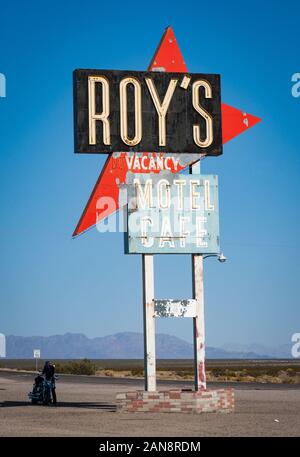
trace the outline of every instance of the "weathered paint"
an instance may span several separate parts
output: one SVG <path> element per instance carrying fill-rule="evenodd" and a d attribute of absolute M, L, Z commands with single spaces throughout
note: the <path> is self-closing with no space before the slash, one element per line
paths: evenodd
<path fill-rule="evenodd" d="M 191 257 L 192 263 L 192 287 L 193 297 L 196 301 L 196 315 L 193 319 L 193 329 L 194 351 L 194 363 L 195 385 L 195 390 L 206 390 L 205 354 L 205 327 L 204 304 L 204 280 L 203 257 L 202 255 L 193 254 Z M 200 161 L 190 168 L 191 174 L 200 174 L 201 170 L 201 163 Z"/>
<path fill-rule="evenodd" d="M 142 258 L 143 291 L 143 310 L 144 332 L 144 359 L 145 381 L 145 391 L 156 391 L 156 368 L 155 345 L 155 330 L 154 307 L 154 276 L 153 255 L 143 255 Z"/>
<path fill-rule="evenodd" d="M 155 317 L 172 317 L 170 318 L 177 317 L 181 318 L 184 317 L 188 317 L 192 318 L 196 316 L 196 299 L 183 299 L 179 300 L 171 299 L 161 299 L 159 300 L 154 300 L 154 312 Z"/>
<path fill-rule="evenodd" d="M 193 253 L 216 254 L 220 251 L 218 192 L 218 178 L 214 175 L 174 175 L 165 173 L 157 175 L 141 174 L 131 174 L 128 179 L 129 183 L 127 187 L 128 203 L 128 214 L 127 220 L 128 224 L 127 237 L 125 237 L 125 253 L 130 254 L 150 253 L 155 254 L 189 254 Z M 165 194 L 169 195 L 167 207 L 163 207 L 160 203 L 159 185 L 164 182 Z M 146 195 L 152 194 L 147 200 L 147 205 L 137 196 L 141 194 Z M 163 236 L 165 226 L 169 226 L 168 236 Z"/>
<path fill-rule="evenodd" d="M 195 381 L 195 390 L 206 390 L 205 358 L 205 335 L 204 312 L 203 280 L 203 257 L 200 255 L 192 255 L 192 264 L 193 286 L 193 295 L 196 300 L 196 315 L 193 319 L 194 349 L 194 359 Z"/>

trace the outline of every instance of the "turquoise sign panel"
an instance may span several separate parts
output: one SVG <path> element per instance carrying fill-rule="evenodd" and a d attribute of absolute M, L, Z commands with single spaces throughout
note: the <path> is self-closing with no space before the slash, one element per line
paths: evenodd
<path fill-rule="evenodd" d="M 203 254 L 220 254 L 219 225 L 218 180 L 217 175 L 199 175 L 169 174 L 133 174 L 127 182 L 127 196 L 128 200 L 127 213 L 127 231 L 125 235 L 125 254 L 190 254 L 194 253 Z"/>

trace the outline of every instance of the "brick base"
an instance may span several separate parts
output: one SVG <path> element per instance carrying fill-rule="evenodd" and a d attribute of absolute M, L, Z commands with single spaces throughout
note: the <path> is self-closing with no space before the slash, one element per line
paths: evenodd
<path fill-rule="evenodd" d="M 144 391 L 134 391 L 117 394 L 116 400 L 118 411 L 133 412 L 179 412 L 183 413 L 222 412 L 234 412 L 234 391 L 230 388 L 225 389 L 212 389 L 204 391 L 182 390 L 175 390 L 148 392 Z"/>

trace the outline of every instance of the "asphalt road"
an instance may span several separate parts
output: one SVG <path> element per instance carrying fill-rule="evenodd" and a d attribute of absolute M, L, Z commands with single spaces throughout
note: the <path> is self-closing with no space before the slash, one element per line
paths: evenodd
<path fill-rule="evenodd" d="M 138 386 L 143 389 L 144 383 L 143 379 L 130 378 L 105 377 L 78 375 L 59 375 L 59 383 L 69 383 L 86 384 L 110 385 L 131 386 Z M 237 390 L 300 390 L 300 384 L 282 384 L 268 383 L 238 382 L 224 382 L 208 382 L 207 384 L 208 388 L 215 388 L 232 387 Z M 0 375 L 8 379 L 28 380 L 29 384 L 34 378 L 33 373 L 29 373 L 0 369 Z M 193 386 L 193 381 L 180 381 L 176 380 L 172 381 L 168 380 L 158 381 L 158 387 L 164 388 L 165 386 L 179 388 L 185 388 L 183 387 L 192 388 Z"/>
<path fill-rule="evenodd" d="M 143 380 L 136 380 L 65 375 L 60 377 L 57 383 L 58 407 L 35 406 L 30 404 L 27 394 L 31 390 L 34 374 L 9 372 L 0 370 L 0 436 L 95 436 L 102 437 L 125 436 L 158 436 L 193 437 L 210 436 L 300 436 L 300 401 L 299 386 L 244 384 L 235 384 L 236 411 L 230 414 L 214 413 L 195 414 L 165 413 L 116 413 L 115 396 L 119 392 L 143 388 Z M 183 387 L 192 387 L 190 382 L 165 381 L 158 384 L 160 388 Z M 226 383 L 217 383 L 218 387 L 223 387 Z"/>

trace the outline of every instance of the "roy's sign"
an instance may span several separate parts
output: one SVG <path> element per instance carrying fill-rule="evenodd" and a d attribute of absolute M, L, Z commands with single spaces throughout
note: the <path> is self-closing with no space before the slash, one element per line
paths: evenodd
<path fill-rule="evenodd" d="M 220 82 L 220 76 L 216 74 L 206 74 L 123 71 L 95 70 L 74 70 L 74 105 L 75 153 L 108 153 L 118 151 L 186 153 L 202 153 L 208 155 L 220 155 L 222 150 Z"/>
<path fill-rule="evenodd" d="M 219 229 L 218 184 L 218 178 L 214 175 L 169 175 L 156 175 L 134 174 L 131 178 L 131 183 L 127 185 L 128 201 L 127 223 L 128 227 L 125 240 L 125 253 L 132 254 L 186 253 L 218 254 L 220 250 Z"/>

